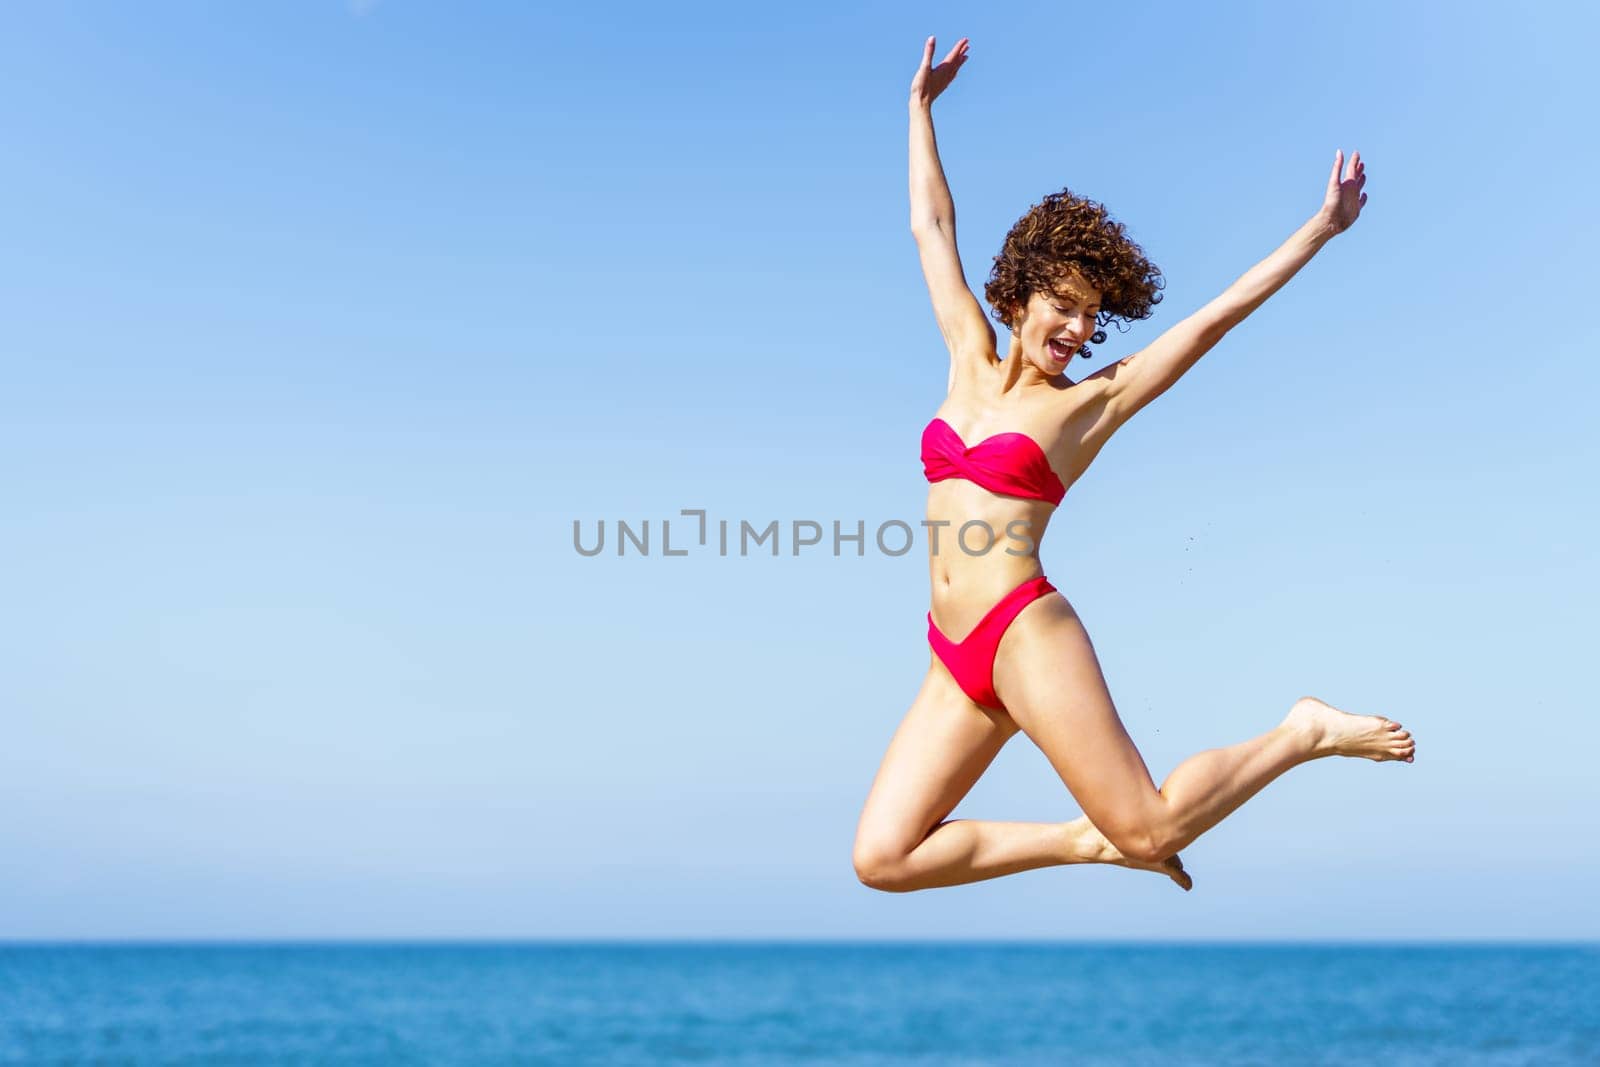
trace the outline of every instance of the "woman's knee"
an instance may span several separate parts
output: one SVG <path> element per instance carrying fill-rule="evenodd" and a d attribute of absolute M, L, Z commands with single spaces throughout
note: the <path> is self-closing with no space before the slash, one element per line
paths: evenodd
<path fill-rule="evenodd" d="M 853 848 L 852 861 L 854 870 L 860 882 L 868 887 L 893 892 L 898 884 L 905 857 L 903 851 L 868 841 L 858 840 Z"/>
<path fill-rule="evenodd" d="M 1167 859 L 1179 850 L 1172 846 L 1173 838 L 1166 829 L 1152 822 L 1126 823 L 1099 827 L 1105 838 L 1127 858 L 1141 862 L 1155 863 Z"/>

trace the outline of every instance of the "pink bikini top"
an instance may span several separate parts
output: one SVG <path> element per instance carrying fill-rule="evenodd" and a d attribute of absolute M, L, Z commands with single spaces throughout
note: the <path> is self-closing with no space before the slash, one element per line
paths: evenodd
<path fill-rule="evenodd" d="M 954 429 L 942 419 L 935 417 L 924 430 L 921 441 L 921 455 L 927 480 L 931 483 L 952 478 L 965 479 L 997 494 L 1047 501 L 1058 506 L 1065 494 L 1065 487 L 1050 466 L 1042 448 L 1027 434 L 1012 432 L 995 434 L 968 447 Z"/>

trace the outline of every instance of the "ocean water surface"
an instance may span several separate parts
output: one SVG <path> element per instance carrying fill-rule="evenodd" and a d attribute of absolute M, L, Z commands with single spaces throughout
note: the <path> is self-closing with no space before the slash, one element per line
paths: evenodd
<path fill-rule="evenodd" d="M 547 943 L 0 945 L 0 1063 L 37 1064 L 798 1064 L 1600 1064 L 1600 945 L 1290 945 L 727 942 Z"/>

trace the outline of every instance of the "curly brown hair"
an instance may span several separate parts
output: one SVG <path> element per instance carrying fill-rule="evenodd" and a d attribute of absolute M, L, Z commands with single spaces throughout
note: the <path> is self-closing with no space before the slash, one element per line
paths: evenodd
<path fill-rule="evenodd" d="M 1104 205 L 1065 190 L 1046 196 L 1011 227 L 996 258 L 984 292 L 995 318 L 1013 332 L 1015 315 L 1027 304 L 1031 294 L 1062 295 L 1075 300 L 1085 296 L 1076 279 L 1080 277 L 1102 293 L 1097 325 L 1128 322 L 1149 318 L 1162 298 L 1163 276 L 1128 235 L 1124 224 L 1111 218 Z"/>

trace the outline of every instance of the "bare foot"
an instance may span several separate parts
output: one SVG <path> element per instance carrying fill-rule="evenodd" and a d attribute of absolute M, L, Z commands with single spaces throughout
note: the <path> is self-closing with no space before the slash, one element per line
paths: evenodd
<path fill-rule="evenodd" d="M 1184 870 L 1180 856 L 1175 855 L 1163 861 L 1149 862 L 1134 860 L 1124 855 L 1095 827 L 1085 819 L 1077 820 L 1082 824 L 1081 833 L 1076 843 L 1084 862 L 1101 863 L 1121 866 L 1131 869 L 1145 870 L 1166 875 L 1187 892 L 1192 889 L 1193 881 L 1189 874 Z"/>
<path fill-rule="evenodd" d="M 1303 697 L 1294 704 L 1282 725 L 1304 736 L 1310 745 L 1310 759 L 1334 755 L 1363 757 L 1377 761 L 1414 761 L 1415 743 L 1408 731 L 1392 720 L 1378 716 L 1363 716 L 1347 713 L 1313 697 Z"/>

